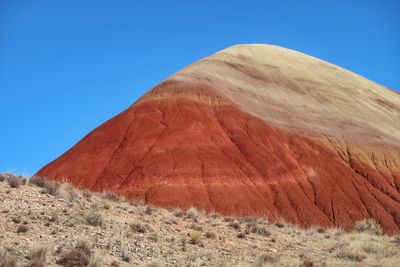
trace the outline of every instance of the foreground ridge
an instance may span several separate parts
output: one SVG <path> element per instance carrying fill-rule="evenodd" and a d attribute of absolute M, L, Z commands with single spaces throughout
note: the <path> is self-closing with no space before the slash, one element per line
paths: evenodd
<path fill-rule="evenodd" d="M 77 189 L 68 184 L 55 183 L 42 180 L 28 181 L 24 178 L 9 174 L 0 174 L 0 266 L 61 266 L 116 266 L 397 266 L 400 255 L 400 237 L 380 235 L 379 227 L 362 224 L 356 228 L 359 232 L 346 233 L 338 228 L 325 229 L 317 226 L 306 229 L 300 229 L 281 220 L 272 224 L 264 220 L 251 217 L 232 218 L 213 213 L 206 214 L 194 208 L 187 210 L 157 208 L 137 201 L 128 202 L 114 194 L 96 193 Z"/>

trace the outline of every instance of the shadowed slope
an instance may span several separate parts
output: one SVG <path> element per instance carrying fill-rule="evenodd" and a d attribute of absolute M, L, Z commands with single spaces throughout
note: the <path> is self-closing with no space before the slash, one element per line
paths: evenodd
<path fill-rule="evenodd" d="M 109 190 L 123 194 L 132 199 L 143 199 L 147 202 L 163 206 L 197 207 L 235 215 L 259 215 L 274 219 L 280 216 L 304 226 L 317 225 L 350 227 L 357 220 L 364 217 L 375 217 L 389 233 L 400 232 L 400 138 L 398 128 L 400 124 L 400 95 L 343 69 L 300 53 L 277 47 L 262 45 L 243 45 L 229 48 L 191 65 L 159 84 L 128 109 L 92 132 L 66 153 L 39 171 L 37 175 L 52 179 L 66 179 L 79 186 L 97 191 Z"/>

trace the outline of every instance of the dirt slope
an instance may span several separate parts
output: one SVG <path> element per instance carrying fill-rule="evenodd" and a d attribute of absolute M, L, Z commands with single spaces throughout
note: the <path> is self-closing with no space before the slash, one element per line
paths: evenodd
<path fill-rule="evenodd" d="M 208 211 L 214 210 L 224 214 L 265 216 L 272 220 L 281 216 L 302 226 L 318 225 L 350 228 L 356 220 L 366 217 L 376 218 L 388 233 L 400 233 L 400 95 L 350 72 L 307 55 L 279 47 L 264 45 L 240 45 L 226 49 L 191 65 L 160 83 L 129 108 L 90 133 L 66 153 L 39 171 L 37 175 L 50 179 L 67 180 L 80 187 L 98 191 L 112 191 L 126 196 L 131 199 L 142 199 L 151 204 L 184 208 L 195 206 Z"/>
<path fill-rule="evenodd" d="M 357 232 L 345 233 L 339 228 L 325 229 L 314 227 L 304 230 L 283 222 L 273 224 L 261 219 L 223 217 L 215 213 L 207 214 L 192 208 L 187 211 L 157 208 L 134 201 L 129 203 L 109 194 L 99 194 L 78 190 L 68 184 L 45 183 L 40 187 L 27 181 L 16 188 L 15 177 L 0 173 L 0 266 L 69 266 L 112 267 L 145 266 L 155 267 L 168 266 L 204 266 L 237 267 L 287 266 L 293 267 L 368 266 L 397 267 L 400 254 L 400 236 L 377 235 L 367 232 Z M 85 249 L 74 249 L 79 245 Z"/>

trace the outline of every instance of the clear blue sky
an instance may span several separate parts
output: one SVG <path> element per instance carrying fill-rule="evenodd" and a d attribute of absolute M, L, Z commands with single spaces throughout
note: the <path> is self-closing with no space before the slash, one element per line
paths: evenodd
<path fill-rule="evenodd" d="M 18 173 L 33 174 L 41 167 L 65 151 L 98 125 L 125 109 L 145 92 L 164 78 L 192 62 L 233 44 L 246 43 L 263 43 L 274 44 L 300 51 L 334 63 L 348 69 L 395 90 L 400 90 L 400 1 L 350 1 L 176 1 L 80 1 L 0 0 L 0 171 L 12 171 Z"/>

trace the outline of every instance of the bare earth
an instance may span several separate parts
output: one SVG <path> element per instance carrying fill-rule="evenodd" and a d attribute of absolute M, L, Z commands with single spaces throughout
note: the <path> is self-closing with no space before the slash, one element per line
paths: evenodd
<path fill-rule="evenodd" d="M 79 242 L 86 241 L 89 247 L 89 262 L 73 266 L 399 266 L 400 258 L 400 237 L 362 233 L 345 233 L 339 229 L 324 229 L 316 227 L 304 230 L 283 222 L 271 224 L 261 219 L 223 217 L 217 214 L 205 214 L 194 209 L 187 211 L 157 208 L 136 202 L 127 202 L 112 195 L 98 194 L 78 190 L 67 184 L 62 184 L 60 188 L 51 193 L 46 187 L 40 187 L 27 181 L 15 188 L 11 187 L 9 182 L 4 177 L 0 184 L 0 267 L 14 266 L 3 262 L 15 258 L 17 266 L 50 266 L 69 265 L 61 260 L 65 254 Z M 46 258 L 40 262 L 31 252 L 38 251 L 45 251 Z"/>

